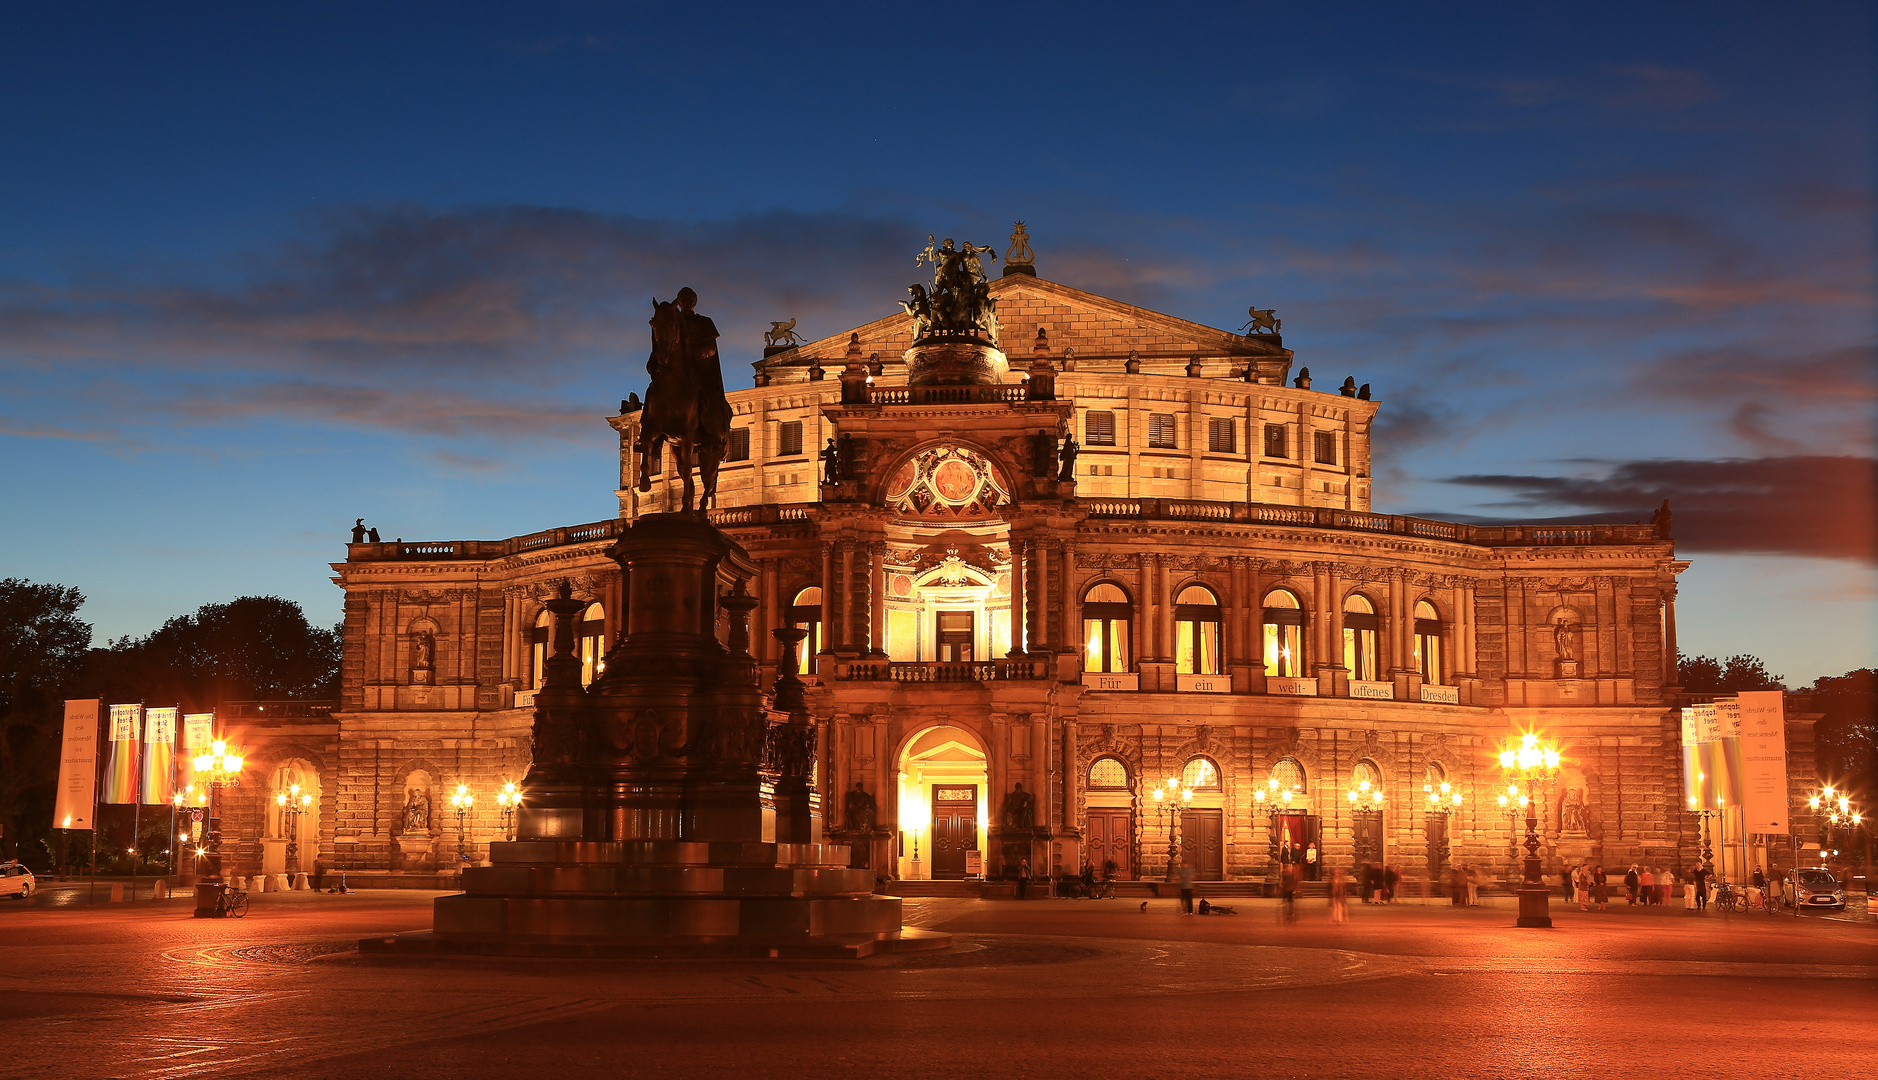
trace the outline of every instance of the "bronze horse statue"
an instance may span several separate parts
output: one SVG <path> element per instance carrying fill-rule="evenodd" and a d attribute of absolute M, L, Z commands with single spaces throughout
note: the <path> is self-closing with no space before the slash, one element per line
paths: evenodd
<path fill-rule="evenodd" d="M 732 414 L 724 392 L 716 345 L 717 332 L 712 320 L 693 311 L 697 299 L 693 290 L 684 287 L 673 302 L 653 300 L 652 349 L 647 365 L 650 379 L 640 425 L 638 445 L 640 456 L 638 490 L 648 491 L 664 442 L 672 442 L 677 471 L 683 482 L 683 512 L 692 512 L 695 489 L 691 471 L 695 459 L 703 488 L 695 508 L 701 513 L 716 493 L 718 470 L 726 449 Z"/>

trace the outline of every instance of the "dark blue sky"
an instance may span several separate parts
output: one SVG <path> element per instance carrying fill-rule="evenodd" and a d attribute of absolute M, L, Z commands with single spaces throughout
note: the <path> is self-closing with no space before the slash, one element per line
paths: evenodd
<path fill-rule="evenodd" d="M 1874 27 L 1870 5 L 1232 6 L 1148 12 L 1139 6 L 844 6 L 326 5 L 291 14 L 244 5 L 12 7 L 0 14 L 0 387 L 0 574 L 79 585 L 101 635 L 147 632 L 168 616 L 244 592 L 278 592 L 335 621 L 340 596 L 324 579 L 355 515 L 405 538 L 509 535 L 612 513 L 609 405 L 643 384 L 645 298 L 691 284 L 726 333 L 727 383 L 743 387 L 767 320 L 795 317 L 815 336 L 889 313 L 927 232 L 993 242 L 1026 219 L 1043 276 L 1230 329 L 1251 303 L 1279 308 L 1288 345 L 1321 377 L 1354 373 L 1382 398 L 1377 505 L 1438 516 L 1639 519 L 1665 494 L 1677 505 L 1686 650 L 1758 653 L 1797 682 L 1871 662 L 1878 598 L 1872 555 Z"/>

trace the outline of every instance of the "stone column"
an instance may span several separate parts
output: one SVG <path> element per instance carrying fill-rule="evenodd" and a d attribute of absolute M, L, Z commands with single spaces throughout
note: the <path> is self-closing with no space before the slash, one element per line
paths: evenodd
<path fill-rule="evenodd" d="M 770 631 L 783 625 L 784 615 L 778 598 L 782 566 L 780 560 L 768 560 L 760 563 L 759 594 L 761 605 L 758 614 L 758 632 L 752 634 L 759 662 L 766 665 L 775 663 L 777 655 L 777 646 Z"/>
<path fill-rule="evenodd" d="M 1141 628 L 1141 643 L 1143 659 L 1163 660 L 1161 645 L 1162 634 L 1159 598 L 1161 571 L 1161 556 L 1153 553 L 1145 553 L 1142 557 L 1142 594 L 1143 624 Z"/>
<path fill-rule="evenodd" d="M 1064 831 L 1075 831 L 1080 835 L 1081 821 L 1077 811 L 1078 795 L 1082 778 L 1077 756 L 1078 726 L 1074 720 L 1065 719 L 1061 724 L 1062 800 L 1061 816 L 1060 820 Z M 1080 870 L 1080 861 L 1075 869 Z"/>
<path fill-rule="evenodd" d="M 871 600 L 869 628 L 869 651 L 874 656 L 886 656 L 886 608 L 885 565 L 886 543 L 879 541 L 869 542 L 867 550 L 870 558 L 868 590 Z"/>
<path fill-rule="evenodd" d="M 835 576 L 835 564 L 834 559 L 835 541 L 824 538 L 821 542 L 822 560 L 821 587 L 821 628 L 822 638 L 820 654 L 826 655 L 833 652 L 835 644 L 839 592 Z"/>
<path fill-rule="evenodd" d="M 1677 669 L 1678 651 L 1675 605 L 1677 587 L 1672 580 L 1662 588 L 1664 608 L 1663 625 L 1663 681 L 1666 686 L 1679 685 L 1679 674 Z"/>
<path fill-rule="evenodd" d="M 856 540 L 843 540 L 840 546 L 840 571 L 843 588 L 842 602 L 839 607 L 841 624 L 839 637 L 840 651 L 848 652 L 864 651 L 864 644 L 857 633 L 854 607 L 864 599 L 857 595 L 860 591 L 856 578 Z"/>
<path fill-rule="evenodd" d="M 1597 653 L 1592 674 L 1609 677 L 1616 672 L 1614 662 L 1616 627 L 1614 585 L 1612 577 L 1607 576 L 1594 577 L 1597 643 Z"/>
<path fill-rule="evenodd" d="M 1023 540 L 1013 537 L 1009 540 L 1011 589 L 1010 594 L 1011 647 L 1009 653 L 1012 658 L 1026 654 L 1028 642 L 1025 635 L 1026 617 L 1026 577 L 1024 571 L 1025 549 L 1026 545 Z"/>
<path fill-rule="evenodd" d="M 1081 638 L 1080 597 L 1076 584 L 1076 553 L 1074 544 L 1064 542 L 1062 549 L 1059 576 L 1059 588 L 1061 615 L 1060 643 L 1064 649 L 1080 652 L 1083 647 Z"/>
<path fill-rule="evenodd" d="M 1311 643 L 1311 667 L 1320 680 L 1320 693 L 1330 696 L 1330 688 L 1321 684 L 1329 678 L 1330 669 L 1334 667 L 1333 651 L 1330 644 L 1334 617 L 1332 612 L 1333 574 L 1332 564 L 1321 562 L 1312 564 L 1313 585 L 1310 609 L 1312 626 Z"/>

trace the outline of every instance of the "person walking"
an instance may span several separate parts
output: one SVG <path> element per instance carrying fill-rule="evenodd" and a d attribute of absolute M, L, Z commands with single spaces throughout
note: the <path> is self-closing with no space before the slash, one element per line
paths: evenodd
<path fill-rule="evenodd" d="M 1331 873 L 1330 896 L 1330 915 L 1332 923 L 1343 924 L 1347 919 L 1347 881 L 1344 871 L 1339 867 L 1333 869 Z"/>
<path fill-rule="evenodd" d="M 1588 911 L 1590 898 L 1590 872 L 1582 863 L 1573 869 L 1571 874 L 1574 898 L 1579 904 L 1582 911 Z"/>
<path fill-rule="evenodd" d="M 1609 888 L 1607 875 L 1602 865 L 1596 865 L 1592 872 L 1593 901 L 1600 912 L 1607 910 Z"/>
<path fill-rule="evenodd" d="M 1183 914 L 1191 915 L 1194 911 L 1193 899 L 1194 885 L 1194 870 L 1191 864 L 1183 863 L 1178 868 L 1178 881 L 1181 910 Z"/>
<path fill-rule="evenodd" d="M 1639 889 L 1645 906 L 1653 906 L 1656 902 L 1656 885 L 1655 876 L 1652 868 L 1644 868 L 1639 877 Z"/>
<path fill-rule="evenodd" d="M 1707 867 L 1698 865 L 1692 876 L 1694 887 L 1695 907 L 1698 912 L 1705 912 L 1708 904 L 1710 891 L 1709 884 L 1711 873 Z"/>
<path fill-rule="evenodd" d="M 1640 877 L 1637 865 L 1633 864 L 1626 873 L 1624 879 L 1627 895 L 1627 902 L 1631 907 L 1638 903 L 1638 891 L 1640 883 Z"/>
<path fill-rule="evenodd" d="M 1030 861 L 1026 858 L 1021 860 L 1017 882 L 1017 899 L 1022 900 L 1027 899 L 1027 892 L 1032 874 Z"/>

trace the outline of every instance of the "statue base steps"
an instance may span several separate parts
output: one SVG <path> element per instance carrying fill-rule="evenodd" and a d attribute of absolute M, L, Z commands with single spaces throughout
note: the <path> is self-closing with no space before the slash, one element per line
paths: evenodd
<path fill-rule="evenodd" d="M 464 870 L 463 893 L 434 900 L 433 932 L 361 940 L 361 952 L 380 955 L 462 955 L 572 957 L 858 957 L 949 946 L 951 936 L 903 927 L 901 898 L 873 895 L 871 871 L 849 869 L 848 849 L 843 845 L 665 841 L 599 842 L 548 840 L 491 844 L 491 865 Z"/>

